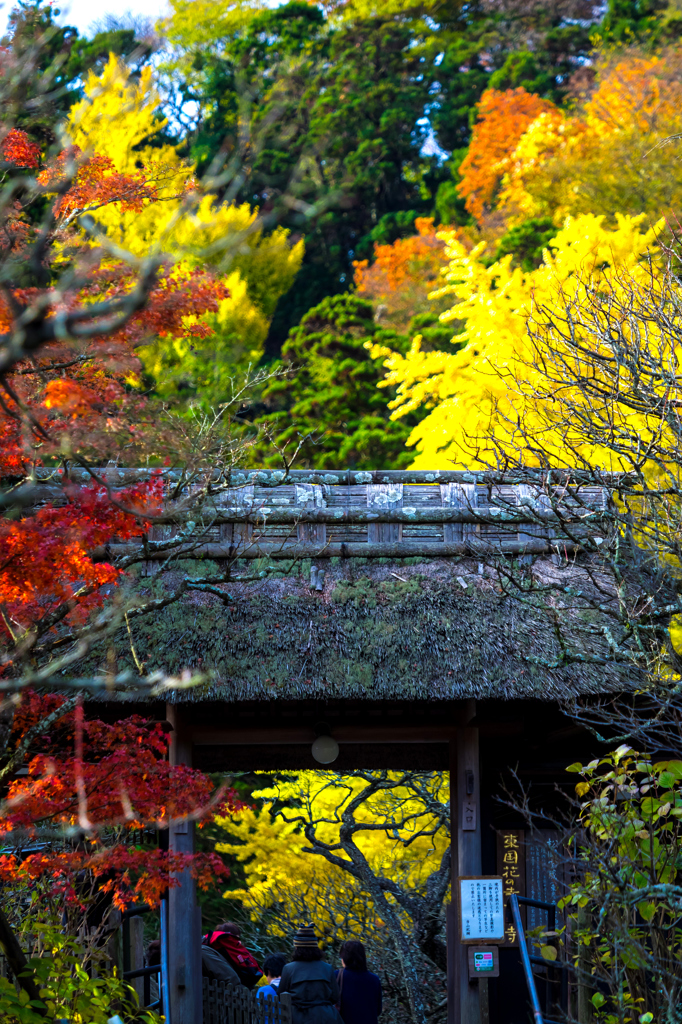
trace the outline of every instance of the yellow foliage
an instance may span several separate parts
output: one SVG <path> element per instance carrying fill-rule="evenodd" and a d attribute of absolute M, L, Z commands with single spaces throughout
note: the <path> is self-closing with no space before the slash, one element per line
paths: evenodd
<path fill-rule="evenodd" d="M 633 55 L 610 66 L 602 65 L 598 88 L 587 103 L 585 108 L 588 121 L 593 123 L 598 131 L 617 133 L 626 131 L 632 126 L 642 133 L 656 134 L 666 130 L 673 120 L 679 123 L 681 117 L 682 85 L 678 78 L 680 53 L 671 50 L 666 56 L 658 55 L 643 57 Z"/>
<path fill-rule="evenodd" d="M 112 54 L 101 76 L 90 71 L 85 83 L 83 99 L 71 109 L 66 130 L 72 142 L 85 152 L 106 153 L 119 173 L 132 174 L 143 168 L 148 181 L 154 185 L 163 203 L 145 201 L 142 211 L 123 212 L 115 202 L 97 212 L 98 220 L 108 236 L 136 255 L 144 256 L 157 251 L 173 254 L 179 262 L 177 272 L 182 273 L 182 266 L 209 266 L 229 275 L 224 279 L 231 293 L 215 315 L 202 317 L 216 329 L 207 351 L 195 355 L 198 346 L 182 339 L 159 339 L 140 352 L 146 367 L 161 383 L 162 392 L 173 392 L 173 372 L 218 399 L 227 377 L 260 360 L 268 325 L 280 296 L 291 286 L 303 259 L 304 242 L 289 245 L 289 232 L 279 227 L 266 236 L 253 227 L 259 213 L 247 205 L 223 205 L 206 195 L 194 208 L 185 207 L 181 197 L 193 179 L 194 168 L 179 157 L 174 147 L 143 145 L 166 123 L 158 118 L 159 99 L 149 67 L 144 70 L 138 82 L 131 80 L 124 65 Z"/>
<path fill-rule="evenodd" d="M 446 277 L 448 284 L 435 295 L 451 294 L 457 301 L 440 319 L 465 321 L 464 346 L 457 353 L 421 352 L 421 338 L 417 336 L 406 356 L 377 345 L 371 347 L 372 358 L 384 357 L 388 372 L 381 386 L 397 387 L 397 397 L 391 404 L 394 419 L 419 408 L 429 411 L 407 439 L 419 451 L 412 466 L 422 469 L 469 467 L 478 463 L 472 453 L 479 442 L 484 444 L 489 431 L 503 443 L 514 443 L 519 418 L 531 433 L 535 430 L 548 450 L 561 454 L 557 446 L 564 443 L 548 429 L 546 407 L 539 413 L 534 389 L 541 384 L 541 370 L 534 366 L 534 348 L 528 333 L 529 322 L 541 333 L 548 313 L 563 318 L 569 301 L 580 300 L 593 288 L 625 295 L 629 284 L 647 281 L 642 256 L 653 247 L 657 229 L 642 230 L 643 217 L 617 216 L 617 227 L 611 230 L 604 225 L 605 217 L 590 214 L 568 219 L 545 252 L 542 266 L 528 274 L 513 266 L 509 255 L 487 267 L 483 261 L 484 242 L 469 252 L 453 233 L 447 239 L 446 253 L 450 261 Z M 602 453 L 582 451 L 586 458 Z"/>
<path fill-rule="evenodd" d="M 643 212 L 657 218 L 665 212 L 679 213 L 682 205 L 682 153 L 677 142 L 666 141 L 682 132 L 682 83 L 680 79 L 682 49 L 651 56 L 632 54 L 614 62 L 606 59 L 597 62 L 597 88 L 581 110 L 571 117 L 557 110 L 543 112 L 527 127 L 509 158 L 500 198 L 500 207 L 506 211 L 512 224 L 530 217 L 551 216 L 559 226 L 567 215 L 598 211 L 614 217 L 617 212 L 637 214 Z"/>
<path fill-rule="evenodd" d="M 285 807 L 284 817 L 291 819 L 300 815 L 307 821 L 325 819 L 314 831 L 323 842 L 338 842 L 342 811 L 365 785 L 364 781 L 349 776 L 342 779 L 335 773 L 320 771 L 291 772 L 273 787 L 254 793 L 253 798 L 264 801 L 259 809 L 248 808 L 232 816 L 217 820 L 230 839 L 216 845 L 217 850 L 231 855 L 244 865 L 246 888 L 224 892 L 225 898 L 241 901 L 255 919 L 284 900 L 295 917 L 297 909 L 306 907 L 322 934 L 337 934 L 339 928 L 352 921 L 376 927 L 382 926 L 363 892 L 348 873 L 317 855 L 305 853 L 309 847 L 300 822 L 287 821 L 275 814 L 275 804 Z M 360 833 L 355 840 L 374 872 L 396 880 L 407 889 L 419 887 L 438 866 L 449 841 L 444 833 L 418 838 L 409 846 L 377 830 Z M 372 824 L 389 819 L 397 812 L 401 815 L 416 813 L 410 829 L 417 831 L 432 821 L 424 807 L 406 789 L 376 793 L 356 812 L 355 819 Z M 335 853 L 343 860 L 348 859 L 341 849 Z M 440 793 L 441 799 L 448 799 L 446 790 Z M 402 839 L 407 838 L 410 832 L 402 830 Z"/>
<path fill-rule="evenodd" d="M 145 68 L 138 82 L 132 81 L 125 66 L 112 53 L 101 77 L 90 71 L 85 82 L 83 99 L 71 109 L 66 128 L 70 140 L 84 152 L 104 153 L 111 159 L 117 172 L 132 175 L 142 167 L 148 181 L 156 187 L 163 205 L 146 201 L 143 211 L 121 212 L 118 204 L 112 204 L 98 212 L 98 220 L 114 240 L 124 245 L 136 255 L 145 255 L 152 251 L 162 249 L 167 241 L 169 227 L 177 220 L 180 203 L 173 198 L 182 194 L 192 177 L 192 168 L 182 161 L 172 146 L 150 147 L 141 145 L 166 123 L 155 116 L 160 101 L 152 80 L 152 69 Z"/>
<path fill-rule="evenodd" d="M 545 111 L 536 118 L 521 137 L 508 164 L 499 201 L 501 207 L 511 213 L 511 223 L 531 218 L 549 215 L 561 223 L 569 213 L 575 202 L 575 184 L 566 173 L 568 162 L 583 158 L 582 145 L 586 131 L 585 122 L 567 116 L 558 109 Z"/>
<path fill-rule="evenodd" d="M 264 0 L 170 0 L 171 15 L 159 23 L 159 29 L 172 45 L 186 51 L 193 52 L 209 47 L 214 50 L 218 40 L 230 37 L 247 25 L 251 18 L 269 6 Z M 184 65 L 188 62 L 183 60 L 179 62 Z"/>

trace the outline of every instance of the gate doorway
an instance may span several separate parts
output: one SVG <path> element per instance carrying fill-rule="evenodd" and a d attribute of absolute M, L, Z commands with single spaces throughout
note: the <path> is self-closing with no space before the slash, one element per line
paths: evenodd
<path fill-rule="evenodd" d="M 498 874 L 496 830 L 509 824 L 508 813 L 497 799 L 502 771 L 512 766 L 549 794 L 569 761 L 591 753 L 591 739 L 562 715 L 555 705 L 538 701 L 466 701 L 345 702 L 292 701 L 178 704 L 167 706 L 165 714 L 172 727 L 172 756 L 177 763 L 186 763 L 210 772 L 261 770 L 267 772 L 327 767 L 342 772 L 358 768 L 433 771 L 449 771 L 451 782 L 451 876 L 454 892 L 458 876 Z M 527 999 L 518 949 L 501 949 L 501 978 L 469 981 L 468 947 L 460 942 L 453 907 L 447 913 L 447 966 L 448 1024 L 527 1024 Z M 170 890 L 169 921 L 169 968 L 170 1024 L 194 1024 L 201 1019 L 200 915 L 192 880 L 182 876 L 180 886 Z M 322 722 L 340 745 L 337 760 L 325 767 L 314 760 L 311 750 Z M 193 827 L 183 822 L 171 828 L 170 847 L 178 852 L 194 851 Z"/>

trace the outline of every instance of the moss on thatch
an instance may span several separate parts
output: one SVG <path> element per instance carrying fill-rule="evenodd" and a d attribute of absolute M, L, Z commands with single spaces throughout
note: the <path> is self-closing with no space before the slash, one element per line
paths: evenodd
<path fill-rule="evenodd" d="M 174 674 L 188 667 L 213 673 L 212 683 L 179 694 L 177 700 L 349 697 L 373 699 L 534 698 L 557 700 L 575 693 L 597 693 L 621 688 L 625 681 L 615 666 L 570 665 L 560 668 L 548 667 L 560 654 L 552 628 L 541 611 L 513 602 L 496 591 L 494 580 L 477 576 L 476 569 L 441 561 L 408 567 L 395 563 L 384 566 L 343 563 L 328 565 L 324 593 L 309 590 L 309 566 L 301 565 L 292 573 L 253 584 L 225 584 L 226 602 L 209 595 L 193 595 L 132 626 L 133 643 L 146 671 L 161 669 Z M 569 631 L 572 645 L 594 653 L 594 633 L 575 616 Z M 114 642 L 118 671 L 133 664 L 128 634 L 122 630 Z M 155 589 L 152 579 L 139 581 L 143 590 Z"/>

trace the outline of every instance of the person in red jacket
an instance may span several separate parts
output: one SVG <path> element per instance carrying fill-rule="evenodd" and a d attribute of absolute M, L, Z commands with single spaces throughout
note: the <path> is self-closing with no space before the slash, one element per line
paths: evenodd
<path fill-rule="evenodd" d="M 214 931 L 206 934 L 202 939 L 203 944 L 220 953 L 237 973 L 241 982 L 249 988 L 253 988 L 261 977 L 263 973 L 255 959 L 241 942 L 241 928 L 234 922 L 225 922 L 217 927 Z"/>

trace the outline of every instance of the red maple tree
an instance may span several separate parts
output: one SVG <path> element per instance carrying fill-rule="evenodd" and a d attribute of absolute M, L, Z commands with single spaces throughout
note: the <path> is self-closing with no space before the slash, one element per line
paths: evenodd
<path fill-rule="evenodd" d="M 136 715 L 111 724 L 86 717 L 80 700 L 26 692 L 14 719 L 10 748 L 27 760 L 27 774 L 10 782 L 0 818 L 0 838 L 19 833 L 27 841 L 48 835 L 51 842 L 27 855 L 0 854 L 0 882 L 29 883 L 38 878 L 46 879 L 55 893 L 76 904 L 82 899 L 83 877 L 94 878 L 99 892 L 110 894 L 114 905 L 122 909 L 134 901 L 155 905 L 168 887 L 178 884 L 175 875 L 188 869 L 203 889 L 229 874 L 219 855 L 212 853 L 180 854 L 126 841 L 126 834 L 169 828 L 171 819 L 190 818 L 202 826 L 216 814 L 228 814 L 243 806 L 232 788 L 216 789 L 208 775 L 184 765 L 171 765 L 167 758 L 169 740 L 161 725 Z"/>

